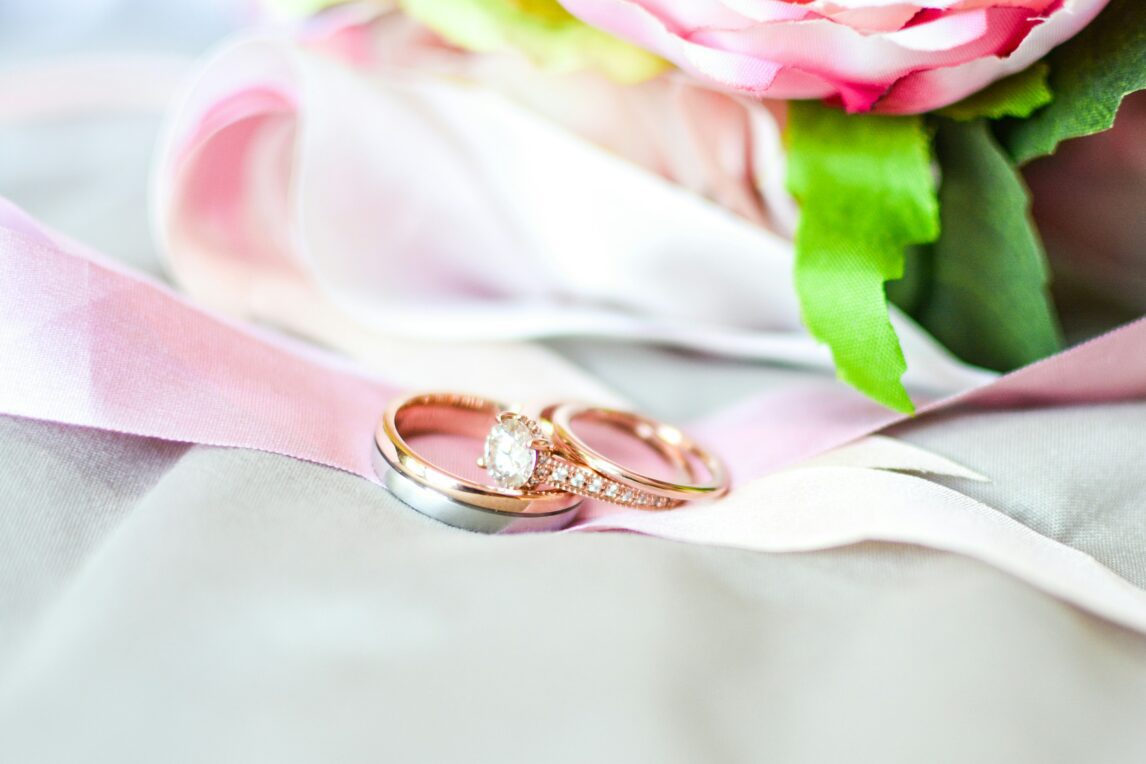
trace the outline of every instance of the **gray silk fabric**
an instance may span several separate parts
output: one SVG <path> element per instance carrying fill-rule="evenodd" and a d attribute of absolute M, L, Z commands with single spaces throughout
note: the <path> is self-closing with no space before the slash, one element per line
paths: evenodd
<path fill-rule="evenodd" d="M 415 761 L 1140 762 L 1146 760 L 1146 638 L 1088 615 L 980 562 L 919 547 L 868 543 L 825 552 L 781 555 L 688 545 L 624 534 L 560 534 L 507 538 L 470 535 L 426 520 L 361 478 L 277 455 L 178 444 L 0 416 L 0 762 L 342 762 Z M 890 434 L 990 475 L 992 482 L 950 484 L 1045 535 L 1086 552 L 1134 583 L 1146 587 L 1146 403 L 932 416 L 894 429 Z M 146 230 L 146 170 L 157 119 L 80 120 L 68 127 L 0 126 L 0 192 L 66 232 L 151 273 L 159 273 Z M 653 414 L 684 422 L 776 384 L 790 384 L 805 372 L 738 364 L 621 345 L 565 342 L 550 345 Z M 226 27 L 189 1 L 168 18 L 141 12 L 142 3 L 113 3 L 124 8 L 103 42 L 198 50 Z M 0 60 L 75 48 L 53 19 L 41 46 L 0 22 L 0 40 L 18 40 Z"/>
<path fill-rule="evenodd" d="M 941 416 L 916 425 L 893 428 L 890 433 L 992 476 L 988 483 L 936 479 L 1003 512 L 1037 532 L 1086 552 L 1134 584 L 1146 588 L 1146 403 L 1131 403 Z"/>
<path fill-rule="evenodd" d="M 362 479 L 280 456 L 162 442 L 8 418 L 0 420 L 0 482 L 5 510 L 1 517 L 0 759 L 7 761 L 803 761 L 1141 761 L 1146 754 L 1146 638 L 1090 617 L 982 564 L 916 547 L 869 544 L 814 554 L 767 555 L 617 534 L 482 537 L 425 520 Z M 1062 416 L 1087 417 L 1093 427 L 1117 432 L 1128 411 L 1113 407 L 1039 414 L 1024 428 L 986 416 L 916 425 L 904 436 L 956 454 L 966 447 L 998 466 L 1027 465 L 1021 484 L 1050 483 L 1065 467 L 1053 460 L 1054 438 L 1036 437 L 1034 419 L 1046 418 L 1045 434 L 1063 429 Z M 1086 544 L 1102 561 L 1141 582 L 1146 571 L 1130 537 L 1140 525 L 1133 507 L 1113 499 L 1130 489 L 1127 480 L 1079 498 L 1052 489 L 984 488 Z"/>

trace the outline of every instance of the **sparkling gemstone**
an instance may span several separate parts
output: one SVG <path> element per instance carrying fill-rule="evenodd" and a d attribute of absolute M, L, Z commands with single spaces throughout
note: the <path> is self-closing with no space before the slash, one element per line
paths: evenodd
<path fill-rule="evenodd" d="M 497 485 L 506 488 L 519 488 L 530 480 L 537 463 L 538 454 L 531 446 L 534 436 L 529 427 L 521 420 L 510 418 L 496 424 L 490 431 L 486 439 L 484 457 L 487 470 Z"/>
<path fill-rule="evenodd" d="M 618 491 L 618 487 L 616 483 L 611 483 L 606 487 L 605 492 L 606 496 L 613 497 L 617 495 Z"/>
<path fill-rule="evenodd" d="M 578 487 L 582 486 L 585 482 L 586 478 L 586 474 L 581 471 L 576 471 L 573 475 L 570 481 L 573 486 Z"/>
<path fill-rule="evenodd" d="M 552 477 L 556 481 L 561 482 L 566 480 L 568 476 L 568 469 L 564 466 L 559 466 L 554 469 Z"/>
<path fill-rule="evenodd" d="M 599 477 L 595 477 L 590 480 L 589 485 L 589 489 L 591 492 L 598 493 L 603 489 L 604 485 L 604 481 Z"/>

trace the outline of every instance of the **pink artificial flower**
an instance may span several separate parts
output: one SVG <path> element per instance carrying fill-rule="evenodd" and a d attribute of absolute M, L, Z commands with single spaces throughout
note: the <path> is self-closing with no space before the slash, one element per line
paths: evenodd
<path fill-rule="evenodd" d="M 951 104 L 1008 75 L 1023 70 L 1086 26 L 1109 0 L 559 0 L 572 13 L 587 22 L 663 56 L 702 80 L 724 89 L 764 98 L 837 100 L 851 112 L 920 113 Z"/>

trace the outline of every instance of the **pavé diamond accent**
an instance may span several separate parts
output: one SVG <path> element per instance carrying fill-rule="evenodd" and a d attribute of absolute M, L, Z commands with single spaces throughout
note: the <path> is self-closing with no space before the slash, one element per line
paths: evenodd
<path fill-rule="evenodd" d="M 620 483 L 579 465 L 569 463 L 559 457 L 550 456 L 543 452 L 539 456 L 539 462 L 529 483 L 536 487 L 548 482 L 550 486 L 592 498 L 601 498 L 611 502 L 625 506 L 652 507 L 667 507 L 675 505 L 669 499 L 645 493 L 645 491 L 627 488 Z"/>

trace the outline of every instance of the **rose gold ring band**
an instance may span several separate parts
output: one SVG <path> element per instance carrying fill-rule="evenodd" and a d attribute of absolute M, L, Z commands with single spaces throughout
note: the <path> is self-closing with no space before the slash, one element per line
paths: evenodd
<path fill-rule="evenodd" d="M 550 427 L 555 448 L 560 452 L 572 454 L 577 461 L 606 478 L 665 500 L 676 506 L 683 502 L 720 498 L 729 491 L 729 476 L 722 460 L 687 436 L 678 428 L 636 413 L 596 406 L 564 402 L 542 410 L 541 417 Z M 673 453 L 675 464 L 684 464 L 688 482 L 674 482 L 646 475 L 624 467 L 594 449 L 574 432 L 573 422 L 578 419 L 585 419 L 608 425 L 639 439 L 660 453 Z M 702 466 L 707 475 L 702 475 L 697 466 Z M 657 507 L 667 506 L 659 501 Z"/>

